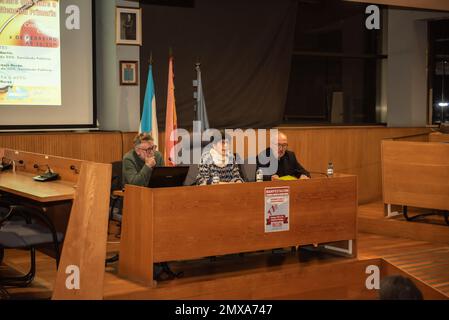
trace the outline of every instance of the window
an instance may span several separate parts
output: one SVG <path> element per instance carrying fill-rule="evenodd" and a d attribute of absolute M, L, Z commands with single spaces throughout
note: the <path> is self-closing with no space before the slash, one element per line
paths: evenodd
<path fill-rule="evenodd" d="M 285 123 L 358 124 L 368 124 L 379 123 L 380 119 L 376 112 L 381 64 L 386 57 L 380 53 L 382 38 L 381 30 L 369 30 L 365 28 L 366 15 L 365 10 L 367 5 L 336 0 L 315 0 L 313 1 L 299 1 L 298 8 L 296 32 L 290 79 L 284 118 Z"/>
<path fill-rule="evenodd" d="M 429 91 L 431 104 L 430 107 L 432 124 L 438 124 L 442 122 L 449 121 L 449 20 L 430 21 L 429 23 Z"/>

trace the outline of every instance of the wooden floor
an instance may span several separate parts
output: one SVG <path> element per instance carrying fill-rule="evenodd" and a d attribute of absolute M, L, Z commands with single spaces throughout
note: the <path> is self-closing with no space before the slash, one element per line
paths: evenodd
<path fill-rule="evenodd" d="M 449 244 L 449 226 L 445 222 L 443 216 L 434 215 L 419 219 L 413 222 L 408 221 L 401 215 L 391 218 L 384 217 L 384 204 L 380 201 L 375 202 L 359 206 L 358 219 L 358 231 L 364 233 L 373 233 L 388 236 L 398 237 L 435 243 Z M 413 208 L 409 208 L 410 216 L 421 213 L 429 212 L 429 210 Z"/>
<path fill-rule="evenodd" d="M 449 298 L 449 242 L 444 243 L 440 241 L 432 242 L 402 238 L 363 232 L 358 235 L 358 261 L 382 258 L 443 293 Z M 207 279 L 219 274 L 224 279 L 256 272 L 262 273 L 266 270 L 287 270 L 301 263 L 301 268 L 316 267 L 332 264 L 334 268 L 343 267 L 348 259 L 303 249 L 298 252 L 285 251 L 276 254 L 258 253 L 249 255 L 220 257 L 214 260 L 206 259 L 200 261 L 171 264 L 174 271 L 182 270 L 185 274 L 183 278 L 178 280 L 162 282 L 158 285 L 168 288 L 167 292 L 176 298 L 176 286 L 180 284 L 187 285 L 201 279 Z M 38 253 L 37 260 L 37 277 L 30 288 L 8 290 L 14 299 L 45 299 L 50 297 L 56 273 L 54 260 L 43 254 Z M 121 297 L 140 298 L 145 288 L 137 284 L 122 279 L 116 276 L 116 264 L 107 268 L 107 272 L 105 276 L 105 298 Z M 8 250 L 5 257 L 5 263 L 0 266 L 0 274 L 28 271 L 29 256 L 22 251 Z M 376 203 L 360 208 L 362 215 L 368 211 L 382 219 L 383 205 Z M 117 243 L 108 246 L 109 251 L 117 250 Z M 109 240 L 118 241 L 112 234 Z"/>

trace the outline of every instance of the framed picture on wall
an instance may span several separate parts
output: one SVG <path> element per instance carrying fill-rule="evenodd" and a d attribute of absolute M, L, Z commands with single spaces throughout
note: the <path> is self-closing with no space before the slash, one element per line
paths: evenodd
<path fill-rule="evenodd" d="M 138 85 L 138 61 L 120 61 L 120 72 L 119 70 L 120 78 L 120 85 L 123 86 L 134 86 Z"/>
<path fill-rule="evenodd" d="M 116 7 L 116 43 L 120 45 L 142 45 L 142 35 L 141 12 L 142 12 L 140 8 L 134 8 Z"/>

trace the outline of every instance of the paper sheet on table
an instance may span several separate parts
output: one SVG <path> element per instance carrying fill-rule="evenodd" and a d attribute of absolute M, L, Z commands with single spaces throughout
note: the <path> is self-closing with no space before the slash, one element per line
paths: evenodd
<path fill-rule="evenodd" d="M 279 180 L 286 181 L 298 180 L 296 177 L 292 176 L 282 176 L 284 177 L 280 177 Z"/>

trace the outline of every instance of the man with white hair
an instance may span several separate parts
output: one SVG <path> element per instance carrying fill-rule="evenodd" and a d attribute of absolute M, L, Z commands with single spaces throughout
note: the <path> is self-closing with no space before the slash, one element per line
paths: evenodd
<path fill-rule="evenodd" d="M 278 167 L 276 173 L 272 172 L 267 172 L 267 168 L 269 167 L 269 163 L 267 164 L 261 162 L 262 154 L 257 157 L 257 169 L 261 169 L 264 173 L 264 181 L 269 181 L 278 180 L 283 177 L 287 176 L 291 176 L 295 177 L 299 179 L 308 179 L 311 177 L 309 172 L 298 162 L 296 156 L 294 152 L 288 150 L 288 140 L 287 136 L 283 133 L 279 131 L 277 145 L 278 143 L 278 152 L 277 157 L 271 148 L 266 149 L 263 154 L 265 159 L 270 159 L 270 161 L 278 161 Z"/>

